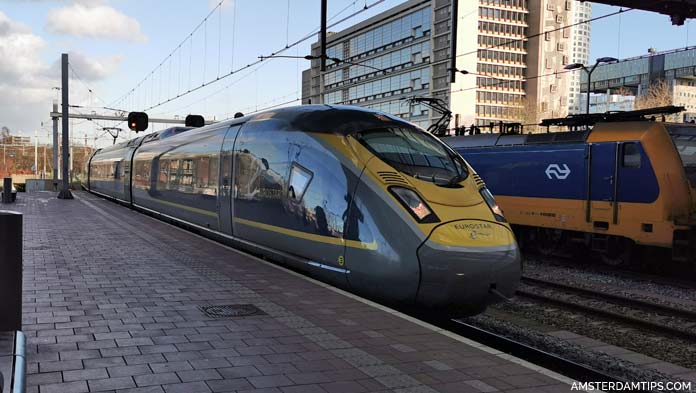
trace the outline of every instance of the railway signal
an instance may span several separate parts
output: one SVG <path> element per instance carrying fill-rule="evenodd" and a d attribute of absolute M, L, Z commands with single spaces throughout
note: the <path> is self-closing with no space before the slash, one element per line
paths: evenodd
<path fill-rule="evenodd" d="M 143 112 L 130 112 L 128 115 L 128 127 L 132 130 L 138 132 L 146 130 L 148 127 L 148 123 L 149 121 L 147 113 Z"/>

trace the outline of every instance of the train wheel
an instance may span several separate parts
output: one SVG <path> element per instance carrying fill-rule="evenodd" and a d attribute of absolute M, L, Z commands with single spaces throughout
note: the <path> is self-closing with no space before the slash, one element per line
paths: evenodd
<path fill-rule="evenodd" d="M 560 247 L 562 238 L 562 232 L 542 228 L 538 228 L 536 239 L 534 239 L 534 243 L 535 249 L 538 253 L 544 256 L 551 256 L 556 254 L 560 251 Z"/>
<path fill-rule="evenodd" d="M 611 239 L 608 251 L 600 254 L 600 259 L 604 264 L 615 267 L 630 265 L 633 257 L 633 242 L 620 238 L 618 239 Z"/>

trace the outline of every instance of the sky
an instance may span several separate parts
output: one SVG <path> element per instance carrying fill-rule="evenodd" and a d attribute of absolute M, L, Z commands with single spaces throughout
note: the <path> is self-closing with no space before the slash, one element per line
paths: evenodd
<path fill-rule="evenodd" d="M 51 129 L 49 113 L 60 84 L 60 54 L 68 52 L 70 61 L 70 101 L 74 112 L 114 114 L 100 107 L 130 110 L 143 110 L 213 80 L 210 85 L 148 110 L 150 117 L 182 117 L 190 113 L 202 114 L 208 119 L 225 119 L 240 111 L 246 113 L 297 99 L 301 94 L 301 72 L 309 66 L 308 60 L 277 58 L 246 68 L 261 56 L 272 54 L 315 31 L 319 25 L 319 0 L 224 0 L 218 8 L 219 0 L 0 0 L 0 126 L 6 126 L 15 134 L 33 136 L 37 131 L 41 142 L 49 140 Z M 646 54 L 650 46 L 660 51 L 696 44 L 696 31 L 691 32 L 689 24 L 679 27 L 672 26 L 667 16 L 639 11 L 630 12 L 593 22 L 591 36 L 591 59 L 606 56 L 623 58 Z M 367 5 L 377 4 L 331 29 L 337 31 L 399 4 L 404 0 L 328 0 L 330 24 L 361 10 Z M 100 127 L 117 126 L 124 128 L 120 140 L 131 136 L 124 124 L 102 121 L 72 120 L 75 138 L 90 145 L 103 145 L 112 141 Z M 284 51 L 282 55 L 301 56 L 308 54 L 314 37 Z M 593 17 L 615 12 L 618 8 L 594 4 Z M 168 127 L 160 124 L 152 126 L 149 130 Z M 129 94 L 144 79 L 144 83 Z"/>

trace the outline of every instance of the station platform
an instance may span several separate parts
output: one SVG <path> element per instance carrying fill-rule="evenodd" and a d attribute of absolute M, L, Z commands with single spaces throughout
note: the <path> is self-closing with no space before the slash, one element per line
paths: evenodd
<path fill-rule="evenodd" d="M 27 337 L 27 391 L 31 393 L 72 393 L 109 391 L 186 393 L 247 391 L 270 392 L 397 392 L 401 393 L 456 392 L 569 392 L 572 380 L 329 286 L 92 195 L 76 191 L 74 200 L 58 200 L 54 193 L 20 193 L 17 203 L 3 208 L 24 212 L 24 264 L 23 329 Z M 225 308 L 242 304 L 257 307 L 257 314 L 242 316 L 254 308 Z"/>

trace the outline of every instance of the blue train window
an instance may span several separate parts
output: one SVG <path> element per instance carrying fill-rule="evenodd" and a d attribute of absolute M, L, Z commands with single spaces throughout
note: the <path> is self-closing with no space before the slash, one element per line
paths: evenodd
<path fill-rule="evenodd" d="M 309 184 L 313 177 L 313 173 L 312 172 L 296 163 L 293 163 L 291 169 L 290 176 L 288 184 L 288 198 L 298 201 L 302 200 L 302 198 Z"/>
<path fill-rule="evenodd" d="M 622 167 L 629 168 L 641 168 L 641 155 L 639 145 L 637 142 L 627 142 L 622 145 Z"/>

